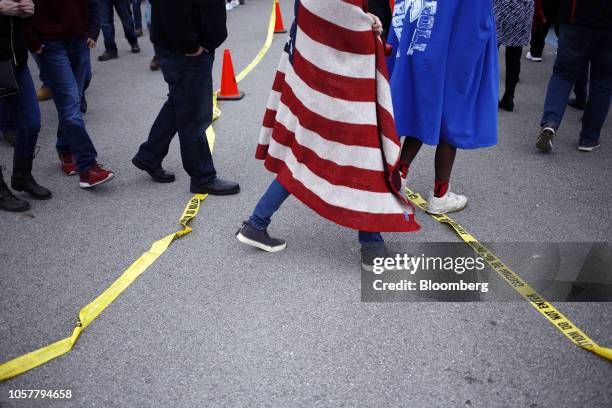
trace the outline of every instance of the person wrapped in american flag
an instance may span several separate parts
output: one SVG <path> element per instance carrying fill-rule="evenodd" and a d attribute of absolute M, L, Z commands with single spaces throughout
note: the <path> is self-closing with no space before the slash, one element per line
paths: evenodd
<path fill-rule="evenodd" d="M 291 194 L 321 216 L 339 225 L 359 231 L 363 267 L 370 270 L 374 259 L 387 254 L 381 232 L 415 232 L 421 227 L 414 220 L 414 209 L 400 191 L 401 181 L 399 172 L 400 142 L 396 131 L 383 43 L 381 39 L 382 25 L 377 17 L 367 12 L 367 0 L 296 0 L 295 16 L 269 99 L 257 148 L 256 155 L 276 177 L 259 201 L 250 217 L 236 234 L 239 241 L 272 253 L 283 249 L 287 246 L 284 240 L 271 237 L 267 231 L 272 216 Z"/>

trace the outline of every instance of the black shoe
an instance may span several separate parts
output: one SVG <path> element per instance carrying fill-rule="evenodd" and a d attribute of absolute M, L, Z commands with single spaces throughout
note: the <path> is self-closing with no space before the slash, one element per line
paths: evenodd
<path fill-rule="evenodd" d="M 12 147 L 14 147 L 16 142 L 17 132 L 12 130 L 8 130 L 3 132 L 3 137 L 6 142 Z"/>
<path fill-rule="evenodd" d="M 374 269 L 375 259 L 380 258 L 384 258 L 388 256 L 384 243 L 377 243 L 375 244 L 363 244 L 360 251 L 361 253 L 361 267 L 366 271 L 372 272 Z"/>
<path fill-rule="evenodd" d="M 142 37 L 144 34 L 143 29 L 141 28 L 137 28 L 136 27 L 135 32 L 137 36 L 138 37 Z"/>
<path fill-rule="evenodd" d="M 33 199 L 40 200 L 46 200 L 52 198 L 52 193 L 46 188 L 38 184 L 32 176 L 32 168 L 33 158 L 22 158 L 14 157 L 14 164 L 13 173 L 11 179 L 11 186 L 13 190 L 21 192 L 27 192 Z"/>
<path fill-rule="evenodd" d="M 239 184 L 235 182 L 227 181 L 216 177 L 213 181 L 205 185 L 201 186 L 193 183 L 192 180 L 190 191 L 195 194 L 225 195 L 231 195 L 238 194 L 240 190 Z"/>
<path fill-rule="evenodd" d="M 160 68 L 160 64 L 158 59 L 157 56 L 154 56 L 151 61 L 150 64 L 150 69 L 153 71 L 158 71 Z"/>
<path fill-rule="evenodd" d="M 513 98 L 506 95 L 504 95 L 502 99 L 499 102 L 498 107 L 505 110 L 509 112 L 513 112 L 514 110 L 514 103 Z"/>
<path fill-rule="evenodd" d="M 577 98 L 574 98 L 569 101 L 568 100 L 568 105 L 578 110 L 585 110 L 587 102 L 586 100 Z"/>
<path fill-rule="evenodd" d="M 141 52 L 141 50 L 139 46 L 138 42 L 134 42 L 136 43 L 130 44 L 131 48 L 131 52 L 135 54 Z"/>
<path fill-rule="evenodd" d="M 171 183 L 175 181 L 175 175 L 172 173 L 165 170 L 160 166 L 157 168 L 151 168 L 135 157 L 132 159 L 132 163 L 139 169 L 147 172 L 155 182 L 160 183 Z"/>
<path fill-rule="evenodd" d="M 236 236 L 239 241 L 243 243 L 263 250 L 269 252 L 278 252 L 286 248 L 286 242 L 283 240 L 270 237 L 267 230 L 258 230 L 252 226 L 251 226 L 249 222 L 244 222 L 241 228 L 237 231 Z"/>
<path fill-rule="evenodd" d="M 550 152 L 553 147 L 553 139 L 555 136 L 555 130 L 550 127 L 543 127 L 539 135 L 538 139 L 536 143 L 536 147 L 540 150 L 546 152 Z"/>
<path fill-rule="evenodd" d="M 83 95 L 81 99 L 80 106 L 80 110 L 82 113 L 86 113 L 88 109 L 88 106 L 87 101 L 84 95 Z"/>
<path fill-rule="evenodd" d="M 23 212 L 29 210 L 30 206 L 28 202 L 20 199 L 14 196 L 4 181 L 2 174 L 2 170 L 0 167 L 0 209 L 5 211 L 14 212 Z"/>
<path fill-rule="evenodd" d="M 107 61 L 112 59 L 116 59 L 118 58 L 118 54 L 115 50 L 115 52 L 110 52 L 112 51 L 105 50 L 98 58 L 99 61 Z"/>

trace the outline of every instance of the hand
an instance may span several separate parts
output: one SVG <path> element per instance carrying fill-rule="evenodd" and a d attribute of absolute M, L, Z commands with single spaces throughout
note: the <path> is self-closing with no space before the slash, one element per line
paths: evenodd
<path fill-rule="evenodd" d="M 22 15 L 23 13 L 20 7 L 20 3 L 16 2 L 12 0 L 0 0 L 0 14 L 4 15 L 9 16 L 17 17 Z"/>
<path fill-rule="evenodd" d="M 88 38 L 87 41 L 87 46 L 91 49 L 95 48 L 97 44 L 96 41 L 91 38 Z"/>
<path fill-rule="evenodd" d="M 196 57 L 201 55 L 205 52 L 209 52 L 208 51 L 207 49 L 200 46 L 196 52 L 194 53 L 190 53 L 184 55 L 191 57 Z"/>
<path fill-rule="evenodd" d="M 33 54 L 38 55 L 39 55 L 43 52 L 44 46 L 45 45 L 41 45 L 40 49 L 38 50 Z"/>
<path fill-rule="evenodd" d="M 375 15 L 371 13 L 367 14 L 372 18 L 373 22 L 372 29 L 375 33 L 377 37 L 381 36 L 383 32 L 383 28 L 382 23 L 379 18 Z"/>
<path fill-rule="evenodd" d="M 22 12 L 21 16 L 24 17 L 29 17 L 33 15 L 35 11 L 35 6 L 32 0 L 22 0 L 18 3 L 19 7 Z"/>

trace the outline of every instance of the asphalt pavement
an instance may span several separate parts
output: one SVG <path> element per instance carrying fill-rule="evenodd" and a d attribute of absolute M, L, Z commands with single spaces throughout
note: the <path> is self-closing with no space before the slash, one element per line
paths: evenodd
<path fill-rule="evenodd" d="M 285 36 L 277 35 L 265 59 L 239 86 L 247 95 L 242 101 L 221 103 L 223 114 L 215 125 L 217 136 L 214 158 L 220 177 L 239 180 L 243 191 L 237 196 L 208 198 L 193 225 L 194 232 L 174 244 L 87 329 L 70 353 L 0 385 L 0 407 L 248 407 L 555 407 L 604 407 L 612 405 L 612 364 L 573 345 L 526 302 L 484 303 L 361 303 L 357 234 L 322 219 L 294 199 L 289 199 L 275 217 L 270 232 L 289 241 L 287 250 L 273 255 L 238 244 L 234 234 L 273 178 L 254 157 L 260 126 Z M 87 93 L 89 108 L 85 120 L 103 164 L 116 172 L 116 180 L 89 192 L 78 188 L 78 180 L 61 174 L 54 149 L 57 115 L 52 101 L 41 103 L 43 125 L 34 176 L 54 193 L 52 201 L 32 202 L 32 212 L 19 215 L 0 213 L 0 363 L 70 335 L 80 308 L 95 298 L 156 240 L 178 229 L 178 218 L 190 197 L 188 177 L 182 168 L 176 139 L 163 166 L 177 174 L 175 184 L 158 185 L 130 163 L 164 101 L 167 90 L 160 73 L 147 69 L 153 53 L 148 37 L 141 38 L 142 54 L 131 55 L 127 42 L 119 37 L 119 60 L 98 62 L 101 46 L 93 52 L 93 81 Z M 609 119 L 602 133 L 602 148 L 589 154 L 576 151 L 581 113 L 569 107 L 552 154 L 539 154 L 534 146 L 555 50 L 547 47 L 542 64 L 524 60 L 513 113 L 500 112 L 500 144 L 494 148 L 459 152 L 451 189 L 469 196 L 469 208 L 452 216 L 483 242 L 588 242 L 612 240 L 612 159 L 612 124 Z M 229 13 L 228 42 L 237 71 L 248 64 L 264 42 L 272 1 L 253 0 Z M 612 347 L 612 303 L 560 303 L 556 306 L 598 343 Z M 416 216 L 423 229 L 415 234 L 385 234 L 386 240 L 398 243 L 458 241 L 452 231 L 420 212 Z M 411 168 L 410 187 L 426 195 L 433 184 L 433 148 L 425 148 Z M 10 389 L 72 389 L 73 399 L 61 401 L 8 399 Z M 1 144 L 0 160 L 10 176 L 11 148 Z M 292 2 L 282 1 L 286 25 L 290 22 Z M 219 49 L 215 66 L 216 84 L 220 75 L 222 53 Z"/>

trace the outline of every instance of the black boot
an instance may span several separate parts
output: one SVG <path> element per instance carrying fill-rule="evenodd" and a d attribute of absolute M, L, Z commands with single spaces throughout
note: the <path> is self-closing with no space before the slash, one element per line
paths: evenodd
<path fill-rule="evenodd" d="M 500 109 L 501 108 L 507 111 L 512 112 L 514 111 L 514 95 L 507 92 L 503 94 L 503 96 L 498 105 Z"/>
<path fill-rule="evenodd" d="M 2 170 L 0 167 L 0 209 L 11 212 L 23 212 L 29 210 L 30 206 L 28 202 L 20 199 L 14 196 L 4 181 L 2 174 Z"/>
<path fill-rule="evenodd" d="M 24 158 L 14 157 L 14 166 L 11 181 L 11 188 L 17 191 L 25 191 L 33 198 L 39 200 L 46 200 L 52 198 L 52 193 L 46 188 L 41 186 L 36 182 L 31 173 L 32 169 L 33 158 Z"/>

